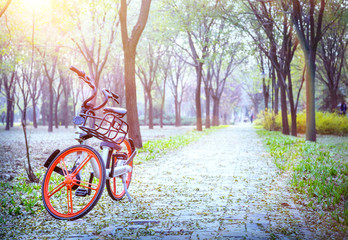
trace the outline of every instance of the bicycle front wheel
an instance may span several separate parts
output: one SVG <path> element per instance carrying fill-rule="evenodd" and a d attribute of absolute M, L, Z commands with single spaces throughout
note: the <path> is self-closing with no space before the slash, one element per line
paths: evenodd
<path fill-rule="evenodd" d="M 105 185 L 105 176 L 106 174 L 105 165 L 99 153 L 91 147 L 84 145 L 77 145 L 68 148 L 59 153 L 49 166 L 43 180 L 42 189 L 43 202 L 46 209 L 52 216 L 58 219 L 73 220 L 80 218 L 89 212 L 96 204 L 102 195 Z"/>
<path fill-rule="evenodd" d="M 124 197 L 125 193 L 125 190 L 122 181 L 121 177 L 116 176 L 116 177 L 109 179 L 106 180 L 106 186 L 109 196 L 114 200 L 120 200 Z M 132 148 L 130 143 L 128 139 L 124 139 L 124 141 L 119 145 L 123 148 L 117 152 L 120 153 L 125 153 L 128 157 L 129 158 L 132 154 Z M 127 173 L 126 176 L 126 183 L 127 189 L 129 188 L 132 176 L 133 168 L 133 159 L 128 165 L 132 167 L 132 171 Z M 123 161 L 116 158 L 117 157 L 113 157 L 107 160 L 107 168 L 111 168 L 111 161 L 114 161 L 114 166 L 123 165 L 119 163 Z"/>

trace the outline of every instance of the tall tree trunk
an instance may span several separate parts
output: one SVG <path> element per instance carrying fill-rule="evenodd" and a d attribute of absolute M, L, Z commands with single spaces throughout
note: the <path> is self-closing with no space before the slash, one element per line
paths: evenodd
<path fill-rule="evenodd" d="M 37 104 L 35 100 L 33 99 L 32 98 L 33 110 L 33 127 L 35 128 L 39 127 L 37 125 L 37 119 L 36 108 Z"/>
<path fill-rule="evenodd" d="M 147 125 L 147 115 L 148 109 L 147 105 L 148 103 L 148 99 L 146 91 L 144 89 L 144 125 Z"/>
<path fill-rule="evenodd" d="M 164 84 L 163 89 L 162 97 L 161 101 L 160 114 L 160 127 L 163 128 L 163 124 L 164 126 L 163 122 L 165 101 L 165 97 L 166 81 L 167 77 L 165 77 L 165 79 L 163 83 Z"/>
<path fill-rule="evenodd" d="M 306 73 L 306 100 L 307 104 L 306 111 L 306 138 L 307 140 L 315 142 L 316 140 L 316 131 L 315 110 L 315 70 L 316 72 L 315 58 L 314 54 L 309 53 L 311 54 L 305 54 L 306 64 L 307 68 Z"/>
<path fill-rule="evenodd" d="M 292 83 L 291 74 L 289 70 L 288 69 L 288 74 L 287 72 L 288 78 L 288 95 L 290 107 L 291 119 L 291 135 L 293 136 L 297 136 L 297 119 L 296 108 L 295 106 L 293 92 L 292 87 Z"/>
<path fill-rule="evenodd" d="M 127 21 L 127 0 L 121 0 L 121 4 L 119 12 L 121 31 L 122 40 L 124 55 L 125 82 L 126 98 L 126 106 L 128 111 L 127 118 L 128 123 L 131 127 L 129 131 L 129 135 L 134 141 L 135 147 L 142 148 L 142 142 L 140 129 L 139 122 L 137 104 L 136 88 L 135 75 L 135 64 L 136 48 L 141 35 L 146 25 L 151 4 L 151 0 L 142 0 L 141 4 L 139 17 L 137 23 L 133 28 L 130 38 L 128 34 Z"/>
<path fill-rule="evenodd" d="M 266 84 L 265 75 L 264 62 L 263 58 L 262 51 L 260 51 L 260 65 L 263 76 L 264 75 L 262 79 L 262 84 L 263 92 L 264 102 L 265 110 L 267 113 L 268 109 L 269 93 L 269 85 Z"/>
<path fill-rule="evenodd" d="M 180 126 L 180 108 L 177 95 L 174 96 L 175 110 L 175 126 L 178 127 Z"/>
<path fill-rule="evenodd" d="M 215 126 L 219 126 L 219 107 L 220 99 L 216 97 L 213 97 L 213 118 L 212 125 Z"/>
<path fill-rule="evenodd" d="M 152 98 L 151 91 L 148 91 L 147 94 L 148 94 L 149 106 L 149 129 L 153 129 L 154 128 L 153 121 L 153 102 Z"/>
<path fill-rule="evenodd" d="M 7 102 L 6 117 L 6 125 L 5 130 L 10 130 L 11 122 L 12 110 L 12 106 L 13 102 L 11 98 L 7 97 Z"/>
<path fill-rule="evenodd" d="M 52 84 L 49 84 L 49 106 L 48 123 L 48 132 L 53 132 L 53 107 L 54 103 L 53 100 L 53 88 Z"/>
<path fill-rule="evenodd" d="M 136 51 L 132 52 L 124 51 L 125 74 L 125 78 L 126 100 L 126 107 L 128 111 L 127 116 L 127 121 L 130 126 L 129 133 L 129 137 L 133 139 L 136 147 L 141 148 L 142 146 L 142 142 L 140 128 L 139 124 L 136 93 L 135 70 L 135 52 Z"/>
<path fill-rule="evenodd" d="M 14 125 L 14 117 L 15 119 L 14 112 L 15 104 L 14 105 L 15 100 L 14 95 L 14 92 L 12 96 L 11 100 L 12 98 L 12 103 L 11 105 L 12 109 L 10 113 L 10 127 L 13 127 Z"/>
<path fill-rule="evenodd" d="M 266 85 L 266 82 L 264 77 L 262 81 L 263 83 L 263 93 L 264 99 L 265 111 L 268 111 L 269 94 L 269 86 Z"/>
<path fill-rule="evenodd" d="M 207 87 L 205 87 L 206 104 L 206 117 L 205 128 L 210 128 L 210 89 Z"/>
<path fill-rule="evenodd" d="M 272 83 L 274 94 L 274 103 L 273 110 L 276 115 L 278 114 L 279 108 L 279 88 L 277 83 L 275 71 L 273 66 L 272 68 Z"/>
<path fill-rule="evenodd" d="M 331 112 L 335 112 L 335 110 L 337 110 L 338 101 L 337 96 L 337 89 L 333 87 L 331 88 L 330 89 L 330 110 Z"/>
<path fill-rule="evenodd" d="M 22 127 L 24 135 L 26 150 L 27 165 L 26 170 L 29 181 L 32 182 L 38 183 L 40 181 L 34 173 L 32 169 L 30 159 L 30 155 L 29 146 L 27 138 L 26 123 L 23 119 L 25 119 L 25 116 L 23 116 L 22 119 Z"/>
<path fill-rule="evenodd" d="M 58 107 L 59 99 L 57 99 L 57 102 L 56 100 L 54 109 L 55 115 L 55 127 L 57 130 L 59 125 L 58 118 Z"/>
<path fill-rule="evenodd" d="M 63 105 L 64 119 L 64 124 L 65 128 L 68 128 L 69 122 L 71 118 L 69 115 L 71 114 L 69 114 L 68 103 L 68 94 L 65 94 L 64 99 Z"/>
<path fill-rule="evenodd" d="M 198 63 L 198 66 L 195 67 L 197 76 L 197 80 L 196 78 L 197 83 L 195 95 L 196 114 L 196 123 L 197 131 L 202 131 L 202 122 L 201 103 L 201 91 L 202 73 L 202 63 Z"/>
<path fill-rule="evenodd" d="M 44 127 L 46 124 L 47 110 L 47 104 L 43 103 L 41 106 L 41 112 L 43 124 Z"/>
<path fill-rule="evenodd" d="M 281 105 L 282 123 L 282 133 L 286 135 L 289 135 L 290 132 L 289 127 L 288 117 L 287 112 L 287 103 L 286 92 L 286 88 L 284 83 L 281 79 L 281 73 L 278 73 L 278 80 L 280 88 L 281 100 Z"/>
<path fill-rule="evenodd" d="M 164 126 L 163 121 L 164 110 L 165 100 L 165 92 L 163 92 L 162 101 L 161 100 L 160 115 L 160 128 L 163 128 L 163 124 Z"/>

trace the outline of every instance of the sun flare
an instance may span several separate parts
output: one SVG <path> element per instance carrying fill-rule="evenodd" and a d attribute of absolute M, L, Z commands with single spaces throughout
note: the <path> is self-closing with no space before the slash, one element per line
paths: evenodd
<path fill-rule="evenodd" d="M 20 0 L 20 1 L 24 7 L 29 8 L 27 9 L 32 9 L 36 11 L 37 10 L 39 11 L 47 7 L 47 6 L 49 2 L 50 1 L 44 0 Z"/>

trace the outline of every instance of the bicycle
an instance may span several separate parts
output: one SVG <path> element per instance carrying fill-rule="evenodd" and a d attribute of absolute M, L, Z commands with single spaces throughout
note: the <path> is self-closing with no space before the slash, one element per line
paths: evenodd
<path fill-rule="evenodd" d="M 78 144 L 61 151 L 57 148 L 47 159 L 44 165 L 47 169 L 42 184 L 42 196 L 45 209 L 55 218 L 62 220 L 74 220 L 82 217 L 92 210 L 99 200 L 106 185 L 107 191 L 110 197 L 114 200 L 121 200 L 126 194 L 129 201 L 133 201 L 128 191 L 130 185 L 133 169 L 133 160 L 137 152 L 136 151 L 132 139 L 127 137 L 129 126 L 122 118 L 126 115 L 127 110 L 122 108 L 108 107 L 104 107 L 110 98 L 119 104 L 118 100 L 119 96 L 107 89 L 102 89 L 104 96 L 104 100 L 100 105 L 95 107 L 90 101 L 96 97 L 97 89 L 90 77 L 72 65 L 69 69 L 77 74 L 79 78 L 89 85 L 92 90 L 92 95 L 83 101 L 79 115 L 74 117 L 73 123 L 79 126 Z M 93 137 L 97 138 L 101 141 L 102 157 L 97 150 L 87 145 L 86 141 Z M 98 116 L 95 111 L 103 109 L 103 116 Z"/>

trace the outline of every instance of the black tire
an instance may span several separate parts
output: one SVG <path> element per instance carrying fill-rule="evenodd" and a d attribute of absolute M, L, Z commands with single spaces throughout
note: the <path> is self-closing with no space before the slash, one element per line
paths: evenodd
<path fill-rule="evenodd" d="M 90 146 L 84 145 L 77 145 L 68 148 L 59 153 L 52 162 L 48 168 L 44 177 L 42 185 L 42 196 L 44 205 L 49 214 L 58 219 L 63 220 L 74 220 L 82 217 L 92 210 L 102 195 L 105 185 L 106 172 L 104 162 L 98 152 Z M 93 164 L 100 174 L 99 179 L 93 169 L 92 164 Z M 81 159 L 78 165 L 76 163 L 77 159 Z"/>
<path fill-rule="evenodd" d="M 106 187 L 109 195 L 112 199 L 117 201 L 121 200 L 124 196 L 125 195 L 125 191 L 122 183 L 122 179 L 119 177 L 113 177 L 115 178 L 107 179 L 106 182 Z M 127 138 L 119 145 L 123 148 L 117 152 L 122 152 L 127 154 L 128 158 L 131 156 L 134 150 L 132 150 L 132 145 L 128 139 Z M 132 171 L 128 173 L 127 172 L 126 182 L 127 188 L 128 190 L 131 182 L 131 181 L 133 170 L 133 159 L 128 165 L 132 167 Z M 117 164 L 117 159 L 114 157 L 112 157 L 107 160 L 107 165 L 106 163 L 107 168 L 111 168 L 112 163 L 111 160 L 115 161 L 115 167 Z"/>

